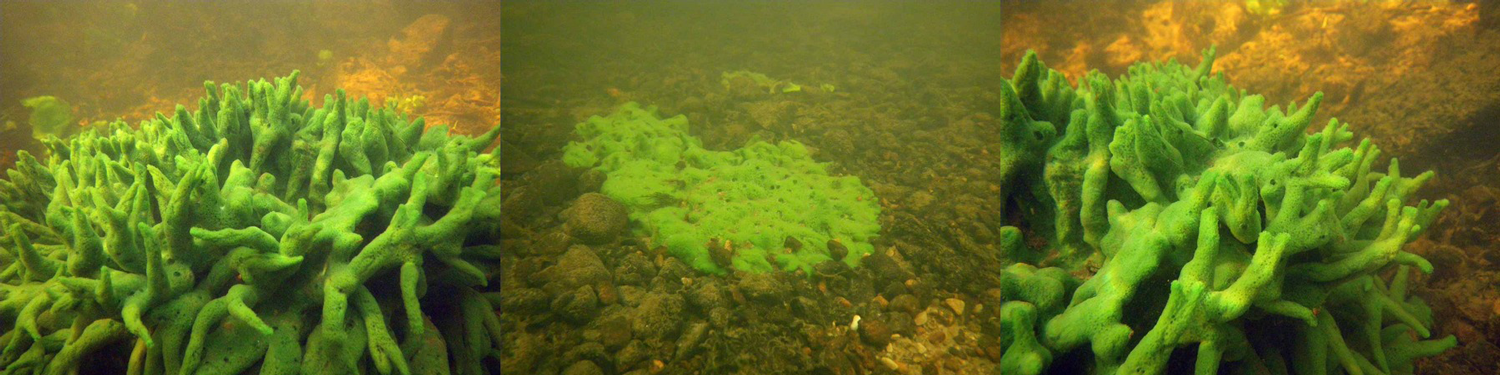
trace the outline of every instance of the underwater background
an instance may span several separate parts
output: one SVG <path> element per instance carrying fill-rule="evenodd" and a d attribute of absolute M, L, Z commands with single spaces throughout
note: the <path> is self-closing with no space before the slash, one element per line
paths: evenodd
<path fill-rule="evenodd" d="M 1326 374 L 1500 374 L 1500 152 L 1500 7 L 1493 1 L 1016 1 L 422 1 L 0 1 L 0 212 L 0 373 L 759 374 Z"/>
<path fill-rule="evenodd" d="M 175 3 L 158 1 L 17 1 L 3 3 L 3 57 L 0 61 L 0 124 L 4 124 L 0 146 L 11 157 L 0 156 L 7 167 L 16 149 L 36 149 L 27 132 L 32 108 L 22 104 L 28 98 L 51 96 L 70 108 L 68 127 L 83 128 L 100 121 L 149 119 L 156 112 L 170 113 L 176 104 L 194 105 L 205 81 L 228 82 L 283 76 L 300 69 L 308 98 L 318 102 L 322 95 L 341 88 L 356 97 L 368 97 L 377 105 L 393 99 L 407 112 L 453 126 L 461 132 L 478 135 L 498 121 L 500 46 L 498 1 L 440 1 L 417 4 L 395 1 L 296 1 L 265 3 L 246 1 Z M 48 130 L 71 135 L 77 130 Z"/>

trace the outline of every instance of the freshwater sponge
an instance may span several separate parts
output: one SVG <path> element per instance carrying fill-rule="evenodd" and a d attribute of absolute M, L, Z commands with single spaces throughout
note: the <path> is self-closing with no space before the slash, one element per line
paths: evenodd
<path fill-rule="evenodd" d="M 325 97 L 321 109 L 302 99 L 295 72 L 290 77 L 219 86 L 209 83 L 196 112 L 178 105 L 173 116 L 160 115 L 133 128 L 118 120 L 103 132 L 92 130 L 65 140 L 47 138 L 48 157 L 40 160 L 22 151 L 17 165 L 0 184 L 0 317 L 0 368 L 4 374 L 67 374 L 84 364 L 86 372 L 128 371 L 132 374 L 238 374 L 257 367 L 261 374 L 319 373 L 480 374 L 486 357 L 498 359 L 500 328 L 492 303 L 499 295 L 481 293 L 498 260 L 499 213 L 498 156 L 483 152 L 497 136 L 498 128 L 476 138 L 448 135 L 445 127 L 426 128 L 422 120 L 345 98 L 343 91 Z"/>
<path fill-rule="evenodd" d="M 1337 369 L 1356 374 L 1412 373 L 1415 359 L 1435 355 L 1457 344 L 1453 336 L 1429 340 L 1432 314 L 1421 299 L 1406 293 L 1410 268 L 1431 273 L 1432 264 L 1402 248 L 1424 232 L 1448 202 L 1415 201 L 1414 192 L 1434 175 L 1430 172 L 1404 178 L 1395 158 L 1384 173 L 1371 171 L 1379 160 L 1379 150 L 1366 139 L 1353 148 L 1340 146 L 1354 138 L 1347 125 L 1333 119 L 1318 133 L 1306 132 L 1323 97 L 1319 92 L 1300 105 L 1264 107 L 1265 98 L 1230 87 L 1222 75 L 1210 74 L 1214 53 L 1210 48 L 1196 68 L 1172 62 L 1137 64 L 1117 80 L 1093 71 L 1073 85 L 1028 53 L 1011 79 L 1000 84 L 1001 185 L 1006 225 L 1001 231 L 1001 257 L 1012 264 L 1001 271 L 1001 373 L 1091 372 L 1098 374 L 1155 374 L 1192 367 L 1200 375 L 1228 372 L 1321 374 Z M 1090 361 L 1051 362 L 1062 356 Z"/>
<path fill-rule="evenodd" d="M 564 162 L 573 167 L 593 167 L 607 174 L 601 192 L 627 206 L 636 228 L 694 267 L 707 272 L 724 273 L 730 268 L 755 272 L 798 269 L 808 271 L 818 263 L 843 254 L 841 261 L 853 266 L 874 247 L 868 242 L 879 233 L 879 206 L 873 192 L 853 176 L 830 176 L 824 164 L 812 160 L 803 144 L 789 140 L 774 144 L 752 139 L 745 147 L 732 151 L 706 151 L 698 139 L 688 134 L 688 123 L 683 115 L 660 120 L 654 107 L 643 108 L 632 101 L 607 117 L 594 116 L 576 126 L 575 133 L 584 140 L 565 146 Z"/>

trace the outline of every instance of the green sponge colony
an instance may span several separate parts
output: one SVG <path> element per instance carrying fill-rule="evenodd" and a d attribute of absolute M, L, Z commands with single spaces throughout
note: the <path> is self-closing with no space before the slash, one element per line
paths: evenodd
<path fill-rule="evenodd" d="M 872 191 L 853 176 L 829 176 L 824 163 L 813 162 L 803 144 L 788 140 L 775 145 L 754 139 L 735 151 L 706 151 L 699 140 L 688 133 L 688 123 L 683 115 L 660 120 L 654 107 L 643 108 L 634 102 L 625 104 L 608 117 L 595 116 L 576 126 L 575 133 L 585 140 L 565 146 L 564 162 L 572 167 L 593 167 L 607 174 L 601 192 L 625 205 L 638 228 L 690 265 L 707 272 L 724 273 L 730 268 L 754 272 L 801 269 L 809 272 L 814 265 L 838 255 L 851 267 L 874 249 L 869 241 L 879 233 L 879 206 Z"/>
<path fill-rule="evenodd" d="M 1431 263 L 1402 249 L 1432 224 L 1447 202 L 1416 201 L 1414 194 L 1433 174 L 1404 177 L 1393 158 L 1386 173 L 1372 171 L 1381 153 L 1366 139 L 1353 148 L 1340 146 L 1354 138 L 1347 125 L 1334 120 L 1316 134 L 1306 132 L 1323 97 L 1319 92 L 1301 106 L 1264 107 L 1265 98 L 1230 87 L 1221 75 L 1210 75 L 1214 53 L 1210 49 L 1196 68 L 1174 62 L 1137 64 L 1116 81 L 1092 71 L 1075 87 L 1028 52 L 1011 80 L 1000 85 L 1002 216 L 1010 219 L 1002 229 L 1002 257 L 1014 263 L 1001 271 L 1001 372 L 1009 374 L 1073 373 L 1154 374 L 1192 367 L 1201 375 L 1221 373 L 1322 374 L 1340 370 L 1354 374 L 1410 374 L 1417 358 L 1435 355 L 1457 344 L 1453 336 L 1430 340 L 1431 312 L 1422 300 L 1406 293 L 1410 268 L 1431 273 Z M 1096 270 L 1086 281 L 1074 276 Z"/>
<path fill-rule="evenodd" d="M 178 105 L 172 117 L 160 115 L 133 128 L 122 121 L 63 140 L 48 136 L 49 156 L 41 160 L 21 151 L 17 166 L 0 185 L 0 323 L 0 373 L 261 374 L 482 374 L 488 357 L 499 361 L 500 324 L 493 304 L 499 295 L 482 293 L 498 262 L 500 201 L 498 156 L 484 151 L 498 135 L 498 127 L 481 137 L 449 136 L 445 127 L 427 128 L 421 119 L 345 98 L 342 91 L 325 97 L 321 109 L 304 100 L 294 72 L 291 77 L 220 86 L 209 83 L 196 111 Z"/>

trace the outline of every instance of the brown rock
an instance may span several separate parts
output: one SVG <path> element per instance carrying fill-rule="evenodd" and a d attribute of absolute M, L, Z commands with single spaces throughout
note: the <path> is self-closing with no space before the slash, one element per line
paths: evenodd
<path fill-rule="evenodd" d="M 964 315 L 966 303 L 962 299 L 954 298 L 948 298 L 944 300 L 944 301 L 947 306 L 953 310 L 955 314 L 960 315 Z"/>
<path fill-rule="evenodd" d="M 599 301 L 593 288 L 586 285 L 575 290 L 558 294 L 551 302 L 552 311 L 575 323 L 585 323 L 593 317 L 599 308 Z"/>
<path fill-rule="evenodd" d="M 605 283 L 599 286 L 596 292 L 600 302 L 606 305 L 611 305 L 619 301 L 619 297 L 613 285 Z"/>
<path fill-rule="evenodd" d="M 599 366 L 591 361 L 581 360 L 571 365 L 562 372 L 563 375 L 602 375 L 604 372 Z"/>
<path fill-rule="evenodd" d="M 881 319 L 871 319 L 865 319 L 860 321 L 860 337 L 867 343 L 878 348 L 883 348 L 890 343 L 892 331 Z"/>
<path fill-rule="evenodd" d="M 553 230 L 537 238 L 530 248 L 532 252 L 538 255 L 551 255 L 553 256 L 562 254 L 570 248 L 573 243 L 573 239 L 564 232 Z"/>
<path fill-rule="evenodd" d="M 539 165 L 532 173 L 532 181 L 530 185 L 542 187 L 537 193 L 538 198 L 541 199 L 541 203 L 548 206 L 561 204 L 578 196 L 576 187 L 580 174 L 557 159 Z"/>
<path fill-rule="evenodd" d="M 437 52 L 446 47 L 449 41 L 449 19 L 442 15 L 430 14 L 421 17 L 402 30 L 402 37 L 398 39 L 394 38 L 388 41 L 389 54 L 388 63 L 409 68 L 416 68 L 421 67 L 429 63 L 441 54 Z"/>
<path fill-rule="evenodd" d="M 565 227 L 568 233 L 578 239 L 590 244 L 601 244 L 610 242 L 624 232 L 628 225 L 628 211 L 625 206 L 604 195 L 596 193 L 588 193 L 579 197 L 563 215 L 566 220 Z"/>
<path fill-rule="evenodd" d="M 834 260 L 842 261 L 848 256 L 848 250 L 841 242 L 835 239 L 830 239 L 827 243 L 827 247 L 830 255 Z"/>
<path fill-rule="evenodd" d="M 608 348 L 615 349 L 621 347 L 633 338 L 630 321 L 626 316 L 620 315 L 613 315 L 606 318 L 600 319 L 598 323 L 598 327 L 600 332 L 600 342 Z"/>
<path fill-rule="evenodd" d="M 784 295 L 789 292 L 789 286 L 770 274 L 749 274 L 739 280 L 738 289 L 749 299 L 766 303 L 778 303 L 784 299 Z"/>
<path fill-rule="evenodd" d="M 708 241 L 708 249 L 711 260 L 720 267 L 727 270 L 732 264 L 732 259 L 733 253 L 731 249 L 727 247 L 724 241 L 715 238 Z"/>
<path fill-rule="evenodd" d="M 573 246 L 558 259 L 557 263 L 536 274 L 536 277 L 545 283 L 543 289 L 550 294 L 557 294 L 576 289 L 580 286 L 588 286 L 606 284 L 612 279 L 610 272 L 604 265 L 602 261 L 593 250 L 585 246 Z"/>
<path fill-rule="evenodd" d="M 685 302 L 681 295 L 653 292 L 647 294 L 634 312 L 632 328 L 638 337 L 653 339 L 668 339 L 675 338 L 683 323 Z"/>
<path fill-rule="evenodd" d="M 617 265 L 614 274 L 615 283 L 629 285 L 638 285 L 649 280 L 655 276 L 657 272 L 656 266 L 646 256 L 643 252 L 638 251 L 626 255 Z"/>
<path fill-rule="evenodd" d="M 892 310 L 905 312 L 909 314 L 916 314 L 919 307 L 919 301 L 913 296 L 909 294 L 905 294 L 898 296 L 891 300 L 891 308 Z"/>

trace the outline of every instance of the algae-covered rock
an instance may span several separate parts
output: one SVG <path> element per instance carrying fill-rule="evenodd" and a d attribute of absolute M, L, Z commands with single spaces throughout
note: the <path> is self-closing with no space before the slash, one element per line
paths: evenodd
<path fill-rule="evenodd" d="M 611 241 L 624 232 L 628 226 L 628 213 L 626 207 L 604 195 L 595 193 L 581 195 L 564 214 L 566 220 L 565 227 L 569 234 L 589 244 L 603 244 Z"/>
<path fill-rule="evenodd" d="M 685 317 L 683 313 L 686 305 L 682 295 L 659 292 L 651 292 L 644 296 L 633 316 L 632 327 L 637 337 L 656 339 L 669 339 L 675 337 L 678 333 Z"/>
<path fill-rule="evenodd" d="M 750 274 L 741 278 L 737 286 L 740 292 L 747 298 L 758 302 L 770 304 L 779 303 L 784 300 L 786 296 L 790 291 L 790 287 L 773 275 L 765 274 Z"/>
<path fill-rule="evenodd" d="M 599 307 L 599 301 L 592 286 L 584 285 L 574 290 L 561 293 L 553 300 L 551 307 L 552 311 L 573 322 L 587 322 L 593 318 Z"/>
<path fill-rule="evenodd" d="M 610 272 L 596 253 L 587 246 L 575 245 L 568 249 L 563 255 L 558 258 L 557 263 L 540 272 L 535 277 L 544 284 L 544 289 L 551 294 L 557 294 L 583 286 L 609 283 L 612 279 Z"/>
<path fill-rule="evenodd" d="M 562 373 L 564 375 L 602 375 L 605 373 L 598 365 L 591 361 L 585 360 L 581 360 L 574 363 L 565 369 Z"/>

